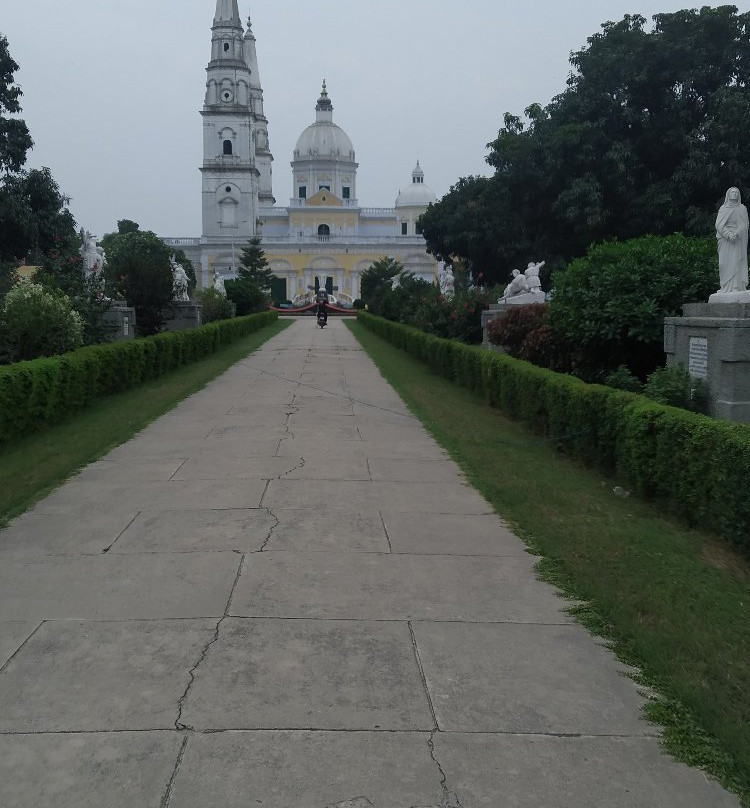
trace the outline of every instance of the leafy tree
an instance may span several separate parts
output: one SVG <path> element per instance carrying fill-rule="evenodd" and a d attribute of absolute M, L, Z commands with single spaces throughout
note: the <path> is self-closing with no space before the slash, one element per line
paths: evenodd
<path fill-rule="evenodd" d="M 238 277 L 255 283 L 263 291 L 270 290 L 273 274 L 269 267 L 266 257 L 261 245 L 261 238 L 254 235 L 243 249 L 240 258 L 240 265 L 238 269 Z"/>
<path fill-rule="evenodd" d="M 231 301 L 214 288 L 200 289 L 196 295 L 197 301 L 203 306 L 202 317 L 204 323 L 208 323 L 231 318 L 234 314 L 234 308 Z"/>
<path fill-rule="evenodd" d="M 41 257 L 77 243 L 77 231 L 74 218 L 67 208 L 68 198 L 62 194 L 49 169 L 42 168 L 5 175 L 0 181 L 0 260 L 27 258 L 31 262 L 41 263 Z"/>
<path fill-rule="evenodd" d="M 612 241 L 591 247 L 585 257 L 576 260 L 553 276 L 554 293 L 548 307 L 548 323 L 555 335 L 567 344 L 575 347 L 573 361 L 576 374 L 588 379 L 596 379 L 622 365 L 642 379 L 663 363 L 663 321 L 665 316 L 679 316 L 684 303 L 705 300 L 716 289 L 718 274 L 715 240 L 706 238 L 686 237 L 680 234 L 666 237 L 649 236 L 624 242 Z"/>
<path fill-rule="evenodd" d="M 118 289 L 129 305 L 135 307 L 138 333 L 142 335 L 149 335 L 159 332 L 163 326 L 165 318 L 164 313 L 173 299 L 173 277 L 170 259 L 172 251 L 154 232 L 137 230 L 122 234 L 111 234 L 102 240 L 107 256 L 107 276 L 116 284 Z"/>
<path fill-rule="evenodd" d="M 125 234 L 138 231 L 140 228 L 139 224 L 134 221 L 127 219 L 118 220 L 117 224 L 118 230 L 118 234 Z"/>
<path fill-rule="evenodd" d="M 404 266 L 397 260 L 391 257 L 383 257 L 374 263 L 361 274 L 360 285 L 360 295 L 367 305 L 369 310 L 376 314 L 380 313 L 381 302 L 386 294 L 391 288 L 393 279 L 404 271 Z"/>
<path fill-rule="evenodd" d="M 652 28 L 640 15 L 628 15 L 618 22 L 606 22 L 571 59 L 572 71 L 565 90 L 545 107 L 534 103 L 525 110 L 526 122 L 508 112 L 487 157 L 496 174 L 485 181 L 474 178 L 460 181 L 447 196 L 425 214 L 422 224 L 429 248 L 439 254 L 464 256 L 477 266 L 494 262 L 504 274 L 534 257 L 558 266 L 583 253 L 591 243 L 614 237 L 628 239 L 647 234 L 708 234 L 726 188 L 733 185 L 750 190 L 750 81 L 750 13 L 739 14 L 735 6 L 706 7 L 655 16 Z M 498 271 L 490 265 L 484 272 Z"/>
<path fill-rule="evenodd" d="M 237 317 L 264 311 L 268 306 L 269 300 L 268 294 L 254 281 L 247 277 L 240 276 L 238 279 L 225 281 L 225 286 L 227 297 L 231 302 L 235 304 Z"/>
<path fill-rule="evenodd" d="M 438 293 L 437 286 L 424 280 L 417 278 L 410 272 L 401 272 L 397 286 L 386 289 L 380 305 L 380 313 L 382 317 L 403 323 L 409 323 L 413 322 L 417 312 L 428 295 Z"/>
<path fill-rule="evenodd" d="M 7 118 L 6 113 L 16 114 L 21 111 L 19 100 L 22 94 L 21 90 L 14 82 L 14 73 L 20 68 L 10 55 L 8 39 L 0 35 L 0 172 L 18 172 L 25 163 L 27 151 L 32 148 L 33 142 L 26 124 L 23 120 L 16 118 Z"/>
<path fill-rule="evenodd" d="M 9 351 L 11 362 L 59 354 L 75 349 L 83 344 L 83 320 L 73 308 L 70 299 L 60 290 L 47 289 L 41 285 L 21 280 L 6 295 L 0 317 L 2 335 Z"/>

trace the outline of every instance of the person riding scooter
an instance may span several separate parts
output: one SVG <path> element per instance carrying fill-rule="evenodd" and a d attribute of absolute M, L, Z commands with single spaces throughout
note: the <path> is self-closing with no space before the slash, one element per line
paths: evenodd
<path fill-rule="evenodd" d="M 316 297 L 317 311 L 317 317 L 319 324 L 322 320 L 323 324 L 327 324 L 327 317 L 328 315 L 327 310 L 329 299 L 327 291 L 324 287 L 321 287 L 317 293 Z"/>

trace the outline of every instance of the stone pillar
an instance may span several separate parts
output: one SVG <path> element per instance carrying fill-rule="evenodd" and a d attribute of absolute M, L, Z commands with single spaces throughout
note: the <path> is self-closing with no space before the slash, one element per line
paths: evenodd
<path fill-rule="evenodd" d="M 664 346 L 668 365 L 684 364 L 694 378 L 703 379 L 709 384 L 712 415 L 721 419 L 750 424 L 750 303 L 696 303 L 683 306 L 683 317 L 665 317 Z"/>

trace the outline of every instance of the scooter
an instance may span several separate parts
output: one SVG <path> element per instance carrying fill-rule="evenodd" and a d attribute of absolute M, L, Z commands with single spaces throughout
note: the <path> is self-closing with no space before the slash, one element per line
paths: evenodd
<path fill-rule="evenodd" d="M 317 315 L 317 324 L 322 330 L 327 324 L 327 311 L 324 309 L 319 309 Z"/>

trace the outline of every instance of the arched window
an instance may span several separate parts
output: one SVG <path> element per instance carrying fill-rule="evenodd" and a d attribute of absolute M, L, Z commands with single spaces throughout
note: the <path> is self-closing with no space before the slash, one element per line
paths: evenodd
<path fill-rule="evenodd" d="M 223 155 L 233 155 L 233 148 L 232 141 L 227 139 L 223 141 Z"/>
<path fill-rule="evenodd" d="M 326 224 L 321 224 L 318 228 L 318 236 L 326 237 L 330 236 L 330 227 Z"/>

